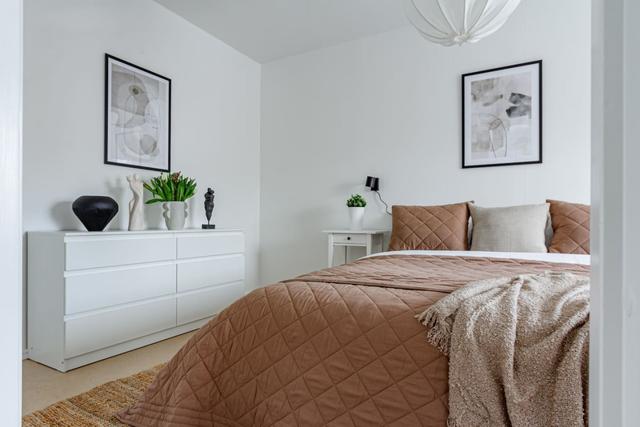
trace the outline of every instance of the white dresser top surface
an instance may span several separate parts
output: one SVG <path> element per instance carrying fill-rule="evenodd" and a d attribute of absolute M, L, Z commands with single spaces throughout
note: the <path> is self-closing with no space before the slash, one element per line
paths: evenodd
<path fill-rule="evenodd" d="M 104 235 L 133 235 L 156 234 L 174 234 L 197 233 L 211 233 L 234 232 L 243 232 L 239 229 L 225 229 L 223 228 L 211 229 L 188 228 L 181 230 L 153 229 L 139 231 L 117 230 L 110 230 L 97 232 L 93 232 L 77 230 L 40 231 L 28 231 L 28 233 L 37 233 L 60 234 L 75 236 Z"/>

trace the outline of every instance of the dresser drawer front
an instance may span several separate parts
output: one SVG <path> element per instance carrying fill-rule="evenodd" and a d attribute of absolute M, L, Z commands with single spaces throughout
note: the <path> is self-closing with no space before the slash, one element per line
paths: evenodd
<path fill-rule="evenodd" d="M 356 244 L 363 245 L 367 243 L 367 235 L 361 234 L 334 234 L 333 238 L 335 243 L 346 244 Z"/>
<path fill-rule="evenodd" d="M 174 294 L 176 290 L 176 266 L 172 264 L 163 264 L 159 265 L 147 265 L 143 267 L 134 267 L 123 269 L 103 270 L 70 274 L 65 279 L 65 314 L 73 314 L 157 297 L 165 295 Z"/>
<path fill-rule="evenodd" d="M 211 286 L 240 281 L 244 281 L 244 255 L 237 255 L 221 256 L 213 258 L 193 260 L 182 262 L 177 265 L 177 288 L 178 292 L 183 292 Z"/>
<path fill-rule="evenodd" d="M 137 304 L 121 308 L 80 317 L 65 321 L 65 357 L 70 358 L 164 330 L 176 326 L 176 303 L 175 296 L 146 303 Z"/>
<path fill-rule="evenodd" d="M 178 325 L 184 324 L 211 316 L 218 313 L 224 309 L 239 298 L 244 295 L 244 282 L 240 282 L 204 289 L 177 296 L 177 319 Z"/>
<path fill-rule="evenodd" d="M 183 235 L 177 236 L 177 257 L 181 259 L 240 253 L 244 253 L 244 237 L 242 233 L 235 233 L 218 232 L 210 234 Z"/>
<path fill-rule="evenodd" d="M 66 243 L 66 270 L 73 270 L 135 264 L 139 263 L 163 261 L 175 259 L 176 249 L 175 237 L 171 236 L 137 236 L 133 237 L 120 236 L 116 237 L 96 238 L 80 238 L 69 239 Z"/>

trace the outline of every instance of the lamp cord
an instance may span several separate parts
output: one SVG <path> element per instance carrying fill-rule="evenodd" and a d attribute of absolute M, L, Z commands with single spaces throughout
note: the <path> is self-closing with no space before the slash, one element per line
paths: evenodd
<path fill-rule="evenodd" d="M 384 205 L 385 207 L 385 211 L 388 215 L 392 215 L 391 212 L 389 212 L 388 204 L 383 200 L 379 192 L 380 191 L 375 191 L 375 192 L 380 200 Z"/>

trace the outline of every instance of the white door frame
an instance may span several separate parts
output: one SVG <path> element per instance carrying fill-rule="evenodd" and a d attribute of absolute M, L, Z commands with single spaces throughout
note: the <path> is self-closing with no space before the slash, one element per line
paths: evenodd
<path fill-rule="evenodd" d="M 640 164 L 637 160 L 640 155 L 640 83 L 637 78 L 640 73 L 640 30 L 637 25 L 640 14 L 640 2 L 636 0 L 592 0 L 592 234 L 591 340 L 590 355 L 590 425 L 599 427 L 612 426 L 636 426 L 640 417 L 640 284 L 636 270 L 640 263 Z"/>
<path fill-rule="evenodd" d="M 21 140 L 22 118 L 22 0 L 1 0 L 0 5 L 0 42 L 2 46 L 0 58 L 0 257 L 2 268 L 0 308 L 0 324 L 2 328 L 0 335 L 0 376 L 2 383 L 0 390 L 0 410 L 2 425 L 19 426 L 21 422 L 21 400 L 22 328 L 22 215 L 21 211 L 22 175 L 22 149 Z"/>

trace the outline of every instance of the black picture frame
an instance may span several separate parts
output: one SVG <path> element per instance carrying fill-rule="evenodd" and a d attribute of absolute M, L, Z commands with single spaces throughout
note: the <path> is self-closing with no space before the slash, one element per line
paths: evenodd
<path fill-rule="evenodd" d="M 486 167 L 507 166 L 534 164 L 541 164 L 543 160 L 543 77 L 542 60 L 535 60 L 511 65 L 462 74 L 461 79 L 462 103 L 462 162 L 462 169 Z M 508 162 L 502 162 L 487 164 L 467 164 L 466 151 L 467 144 L 465 130 L 467 117 L 465 109 L 466 99 L 466 82 L 469 77 L 511 69 L 515 69 L 523 67 L 529 67 L 532 66 L 537 66 L 538 78 L 538 90 L 536 94 L 538 97 L 538 122 L 537 126 L 538 130 L 538 158 L 535 160 Z"/>
<path fill-rule="evenodd" d="M 171 111 L 172 83 L 171 79 L 148 69 L 139 66 L 105 52 L 104 70 L 105 68 L 104 85 L 104 164 L 156 171 L 167 172 L 171 172 Z M 167 155 L 166 168 L 162 167 L 152 167 L 140 164 L 124 163 L 116 161 L 110 160 L 109 154 L 109 116 L 111 107 L 109 104 L 109 92 L 111 89 L 110 63 L 119 63 L 127 67 L 133 68 L 156 78 L 167 83 L 167 110 L 166 115 L 167 119 L 166 132 L 166 145 Z"/>

